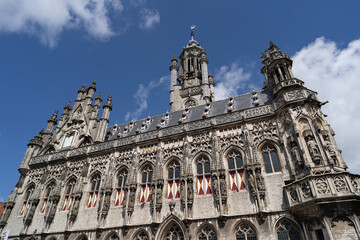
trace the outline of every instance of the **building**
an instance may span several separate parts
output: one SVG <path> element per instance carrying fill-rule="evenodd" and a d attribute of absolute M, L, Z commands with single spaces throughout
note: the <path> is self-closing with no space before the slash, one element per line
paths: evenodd
<path fill-rule="evenodd" d="M 140 240 L 221 239 L 279 239 L 303 240 L 316 239 L 358 239 L 360 235 L 359 213 L 360 183 L 359 175 L 349 173 L 334 138 L 334 131 L 326 121 L 316 92 L 305 87 L 303 81 L 296 78 L 292 72 L 292 60 L 270 41 L 270 46 L 261 56 L 263 66 L 261 70 L 265 77 L 264 89 L 219 101 L 214 100 L 214 80 L 207 68 L 208 59 L 205 51 L 191 35 L 191 39 L 181 53 L 179 59 L 173 57 L 170 67 L 171 77 L 170 100 L 171 111 L 161 115 L 114 126 L 107 126 L 112 104 L 111 94 L 102 106 L 103 110 L 102 116 L 97 118 L 103 97 L 99 95 L 93 100 L 96 89 L 95 82 L 87 88 L 82 86 L 73 105 L 67 104 L 58 120 L 57 111 L 50 117 L 46 128 L 30 141 L 19 170 L 21 176 L 14 190 L 7 199 L 4 212 L 0 220 L 0 229 L 11 229 L 9 239 L 75 240 L 118 239 Z"/>

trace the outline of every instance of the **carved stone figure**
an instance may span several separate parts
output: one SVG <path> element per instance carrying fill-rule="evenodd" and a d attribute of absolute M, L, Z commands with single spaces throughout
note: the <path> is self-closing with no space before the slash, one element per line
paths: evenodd
<path fill-rule="evenodd" d="M 260 169 L 256 169 L 255 171 L 256 175 L 256 179 L 257 185 L 259 191 L 265 191 L 265 187 L 262 176 L 261 175 L 261 171 Z"/>
<path fill-rule="evenodd" d="M 187 190 L 188 200 L 193 200 L 193 186 L 191 182 L 188 182 L 187 186 Z"/>
<path fill-rule="evenodd" d="M 185 186 L 185 181 L 183 181 L 181 182 L 180 191 L 180 196 L 181 202 L 185 203 L 185 196 L 186 198 L 185 193 L 185 189 L 186 191 Z"/>
<path fill-rule="evenodd" d="M 30 224 L 32 221 L 36 208 L 38 202 L 37 201 L 33 201 L 31 204 L 31 205 L 25 220 L 25 225 L 30 225 Z"/>
<path fill-rule="evenodd" d="M 256 191 L 255 182 L 254 176 L 251 170 L 249 171 L 248 172 L 248 182 L 250 189 L 251 192 L 255 192 Z"/>
<path fill-rule="evenodd" d="M 111 191 L 107 192 L 106 191 L 104 199 L 103 206 L 102 210 L 104 211 L 108 211 L 110 207 L 111 193 Z"/>
<path fill-rule="evenodd" d="M 156 202 L 157 204 L 161 204 L 162 202 L 162 190 L 161 186 L 159 186 L 157 187 Z"/>
<path fill-rule="evenodd" d="M 130 189 L 129 198 L 128 206 L 129 208 L 133 208 L 135 203 L 135 193 L 134 189 Z"/>
<path fill-rule="evenodd" d="M 228 196 L 227 195 L 227 187 L 226 183 L 225 176 L 221 176 L 220 179 L 220 189 L 222 197 Z"/>
<path fill-rule="evenodd" d="M 312 136 L 308 136 L 307 139 L 307 143 L 309 151 L 311 156 L 319 156 L 319 150 L 316 142 L 315 142 L 313 137 Z"/>
<path fill-rule="evenodd" d="M 213 176 L 212 183 L 212 190 L 215 200 L 217 200 L 219 196 L 219 192 L 218 181 L 217 176 Z"/>
<path fill-rule="evenodd" d="M 75 198 L 74 203 L 70 216 L 70 220 L 73 221 L 75 220 L 77 216 L 79 211 L 80 203 L 81 196 L 77 195 L 73 198 Z"/>

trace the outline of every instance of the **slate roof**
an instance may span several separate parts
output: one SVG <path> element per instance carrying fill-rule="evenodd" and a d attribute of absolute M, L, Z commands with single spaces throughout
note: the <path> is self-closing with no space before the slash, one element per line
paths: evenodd
<path fill-rule="evenodd" d="M 159 115 L 113 126 L 108 127 L 105 141 L 109 141 L 115 139 L 152 131 L 159 129 L 178 125 L 184 123 L 200 120 L 204 118 L 204 114 L 208 118 L 225 114 L 229 112 L 229 104 L 233 104 L 231 111 L 234 112 L 259 106 L 266 105 L 272 102 L 272 95 L 271 90 L 267 89 L 240 95 L 235 97 L 217 101 L 202 105 L 179 111 L 166 113 Z M 256 98 L 258 103 L 254 103 Z"/>

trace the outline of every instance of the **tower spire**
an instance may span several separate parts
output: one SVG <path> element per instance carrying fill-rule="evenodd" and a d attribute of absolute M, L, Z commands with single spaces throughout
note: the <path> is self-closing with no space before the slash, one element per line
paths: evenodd
<path fill-rule="evenodd" d="M 193 31 L 196 27 L 196 25 L 192 25 L 191 28 L 191 39 L 193 42 L 194 38 L 194 31 Z"/>

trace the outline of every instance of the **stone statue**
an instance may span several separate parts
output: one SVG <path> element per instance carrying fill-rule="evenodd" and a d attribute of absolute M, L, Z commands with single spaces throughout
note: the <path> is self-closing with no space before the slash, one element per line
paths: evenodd
<path fill-rule="evenodd" d="M 131 190 L 130 189 L 129 200 L 128 207 L 134 208 L 132 207 L 134 207 L 135 199 L 135 192 Z"/>
<path fill-rule="evenodd" d="M 187 186 L 188 200 L 193 200 L 193 187 L 191 182 L 188 182 Z"/>
<path fill-rule="evenodd" d="M 219 195 L 219 191 L 218 182 L 217 176 L 213 176 L 212 184 L 212 188 L 213 194 L 216 200 L 217 198 L 218 200 Z"/>
<path fill-rule="evenodd" d="M 225 176 L 224 176 L 220 178 L 220 187 L 221 195 L 223 196 L 227 196 L 227 188 L 225 178 Z"/>
<path fill-rule="evenodd" d="M 261 171 L 260 169 L 256 169 L 256 180 L 259 192 L 260 191 L 264 191 L 265 189 L 265 188 L 262 176 L 261 175 Z"/>
<path fill-rule="evenodd" d="M 310 135 L 307 139 L 307 143 L 309 151 L 311 156 L 319 156 L 319 150 L 316 142 L 315 142 L 313 137 L 311 136 Z"/>
<path fill-rule="evenodd" d="M 180 197 L 182 202 L 185 202 L 185 196 L 186 198 L 185 193 L 185 182 L 183 181 L 181 182 L 180 191 Z"/>
<path fill-rule="evenodd" d="M 251 192 L 255 192 L 256 190 L 255 185 L 255 181 L 254 176 L 251 170 L 249 171 L 248 172 L 248 181 L 250 188 L 250 190 Z"/>
<path fill-rule="evenodd" d="M 31 223 L 36 209 L 37 203 L 38 202 L 32 202 L 28 213 L 26 218 L 25 223 L 26 225 L 30 225 L 30 223 Z"/>
<path fill-rule="evenodd" d="M 110 207 L 111 191 L 110 192 L 106 192 L 105 195 L 104 199 L 103 206 L 102 210 L 104 211 L 108 211 Z"/>
<path fill-rule="evenodd" d="M 156 202 L 157 204 L 161 204 L 162 202 L 162 190 L 161 186 L 159 186 L 157 187 Z"/>

